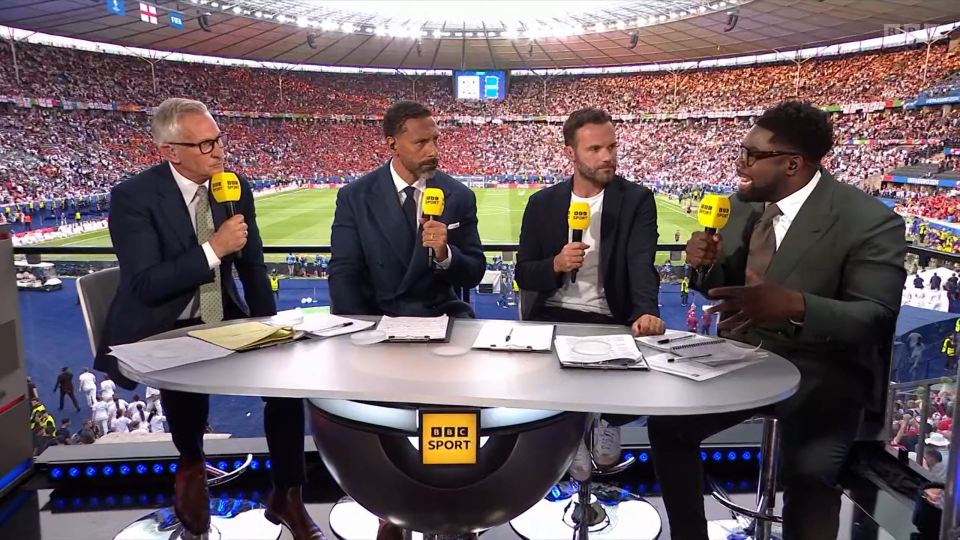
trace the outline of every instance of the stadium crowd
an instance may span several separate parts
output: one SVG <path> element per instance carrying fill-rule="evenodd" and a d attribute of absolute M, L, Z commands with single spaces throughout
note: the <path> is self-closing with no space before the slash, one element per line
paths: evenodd
<path fill-rule="evenodd" d="M 792 62 L 778 65 L 607 76 L 514 76 L 505 101 L 473 103 L 454 100 L 450 77 L 343 74 L 257 69 L 208 64 L 194 64 L 17 43 L 16 72 L 10 47 L 0 47 L 0 95 L 154 106 L 170 95 L 190 96 L 220 110 L 361 115 L 379 115 L 393 101 L 402 98 L 424 101 L 438 114 L 556 114 L 578 108 L 586 103 L 602 107 L 612 114 L 634 114 L 642 112 L 761 109 L 789 97 L 799 97 L 822 105 L 869 102 L 914 97 L 923 89 L 923 66 L 926 49 L 922 47 L 807 60 L 799 66 Z M 933 46 L 927 71 L 928 81 L 943 80 L 960 67 L 960 56 L 947 54 L 947 44 Z"/>
<path fill-rule="evenodd" d="M 156 158 L 148 130 L 149 120 L 145 114 L 0 106 L 0 205 L 101 193 L 130 174 L 154 163 Z M 220 123 L 226 136 L 231 167 L 251 177 L 260 179 L 297 180 L 361 175 L 387 160 L 378 123 L 361 121 L 220 118 Z M 736 180 L 732 164 L 740 138 L 749 128 L 750 120 L 744 118 L 627 122 L 619 124 L 620 171 L 625 177 L 667 190 L 676 185 L 706 184 L 732 188 Z M 934 110 L 890 111 L 883 113 L 835 115 L 837 144 L 825 165 L 842 180 L 858 184 L 897 167 L 934 155 L 942 146 L 932 143 L 902 144 L 903 139 L 935 138 L 960 128 L 960 116 L 955 112 L 946 117 Z M 552 123 L 493 122 L 476 125 L 448 122 L 442 126 L 442 168 L 448 172 L 463 175 L 509 175 L 556 176 L 569 174 L 569 165 L 561 150 L 560 126 Z M 852 139 L 879 138 L 902 142 L 878 144 L 851 144 Z"/>

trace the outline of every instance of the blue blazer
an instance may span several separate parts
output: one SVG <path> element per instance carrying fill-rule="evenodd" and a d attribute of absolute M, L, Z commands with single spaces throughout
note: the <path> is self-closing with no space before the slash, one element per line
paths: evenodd
<path fill-rule="evenodd" d="M 200 285 L 214 281 L 214 272 L 209 269 L 205 255 L 196 235 L 180 190 L 168 164 L 163 162 L 121 183 L 112 189 L 109 219 L 109 229 L 121 272 L 118 290 L 109 310 L 95 363 L 95 369 L 108 373 L 121 387 L 132 389 L 137 384 L 119 375 L 116 359 L 108 354 L 109 346 L 130 343 L 172 329 Z M 262 243 L 257 226 L 252 192 L 246 180 L 241 179 L 241 199 L 236 205 L 237 213 L 243 213 L 248 227 L 248 239 L 240 259 L 231 254 L 223 258 L 220 267 L 225 319 L 272 315 L 276 313 L 274 297 L 271 291 L 263 258 Z M 215 227 L 219 227 L 227 218 L 226 205 L 217 204 L 211 196 L 210 201 Z M 243 287 L 245 302 L 241 299 L 232 275 L 235 267 Z"/>
<path fill-rule="evenodd" d="M 438 221 L 455 227 L 448 229 L 448 248 L 452 257 L 452 265 L 446 271 L 429 268 L 427 250 L 423 247 L 419 236 L 412 242 L 391 174 L 389 163 L 340 189 L 332 229 L 329 280 L 332 313 L 354 315 L 425 316 L 474 316 L 471 307 L 459 299 L 455 289 L 476 287 L 485 273 L 485 259 L 477 228 L 476 197 L 470 189 L 448 175 L 438 171 L 434 178 L 427 181 L 427 187 L 441 189 L 444 193 L 444 210 Z"/>

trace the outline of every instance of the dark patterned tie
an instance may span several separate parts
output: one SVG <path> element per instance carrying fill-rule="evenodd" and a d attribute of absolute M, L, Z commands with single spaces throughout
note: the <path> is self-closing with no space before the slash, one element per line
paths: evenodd
<path fill-rule="evenodd" d="M 773 219 L 783 214 L 776 204 L 770 204 L 765 210 L 753 229 L 750 240 L 746 269 L 755 273 L 760 276 L 764 276 L 777 249 Z M 747 277 L 746 284 L 751 285 L 752 281 Z"/>
<path fill-rule="evenodd" d="M 416 212 L 417 208 L 416 192 L 416 188 L 412 186 L 408 186 L 402 190 L 405 195 L 405 199 L 401 207 L 410 226 L 410 230 L 415 238 L 417 229 L 418 229 Z"/>
<path fill-rule="evenodd" d="M 220 267 L 218 266 L 213 269 L 215 278 L 213 282 L 202 284 L 199 289 L 199 313 L 201 320 L 205 323 L 214 323 L 223 321 L 223 301 L 222 297 Z M 196 218 L 197 222 L 197 237 L 200 244 L 207 243 L 215 231 L 214 223 L 206 186 L 199 186 L 195 196 L 197 200 Z"/>

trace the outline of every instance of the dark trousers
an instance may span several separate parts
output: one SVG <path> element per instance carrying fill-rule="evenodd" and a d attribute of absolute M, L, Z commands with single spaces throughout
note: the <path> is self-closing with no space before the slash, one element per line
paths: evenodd
<path fill-rule="evenodd" d="M 68 396 L 73 403 L 75 408 L 79 410 L 80 408 L 74 394 L 74 390 L 67 391 L 61 390 L 59 398 L 59 410 L 63 410 L 64 401 L 64 397 Z"/>
<path fill-rule="evenodd" d="M 280 489 L 302 486 L 305 482 L 304 441 L 304 426 L 305 418 L 302 400 L 291 398 L 264 398 L 264 429 L 272 463 L 271 469 L 274 487 Z M 161 390 L 161 397 L 173 441 L 181 456 L 196 459 L 203 458 L 203 439 L 209 412 L 209 395 L 166 390 Z"/>
<path fill-rule="evenodd" d="M 863 416 L 862 391 L 863 376 L 850 369 L 845 373 L 834 366 L 798 363 L 803 378 L 799 391 L 791 398 L 777 405 L 763 409 L 711 415 L 651 417 L 647 422 L 656 475 L 660 483 L 673 540 L 708 540 L 703 499 L 704 485 L 700 446 L 704 439 L 760 413 L 773 414 L 781 420 L 781 481 L 784 491 L 784 540 L 825 540 L 837 537 L 842 493 L 837 483 Z"/>

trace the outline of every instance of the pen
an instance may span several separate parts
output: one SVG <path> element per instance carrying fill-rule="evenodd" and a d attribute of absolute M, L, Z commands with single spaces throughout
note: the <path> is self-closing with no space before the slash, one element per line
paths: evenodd
<path fill-rule="evenodd" d="M 321 333 L 333 330 L 350 326 L 355 324 L 351 321 L 346 322 L 331 326 L 330 327 L 313 330 L 312 333 Z"/>
<path fill-rule="evenodd" d="M 669 363 L 678 362 L 697 359 L 704 358 L 712 356 L 713 355 L 709 353 L 705 353 L 707 354 L 702 354 L 698 355 L 681 357 L 674 358 L 670 358 L 667 360 Z"/>
<path fill-rule="evenodd" d="M 688 339 L 694 337 L 694 335 L 690 334 L 692 335 L 687 335 L 675 338 L 667 338 L 661 339 L 657 341 L 657 344 L 665 344 L 674 342 L 679 341 L 684 339 Z"/>
<path fill-rule="evenodd" d="M 513 329 L 514 331 L 514 327 L 511 327 L 505 339 L 505 342 L 509 342 L 511 340 Z"/>

